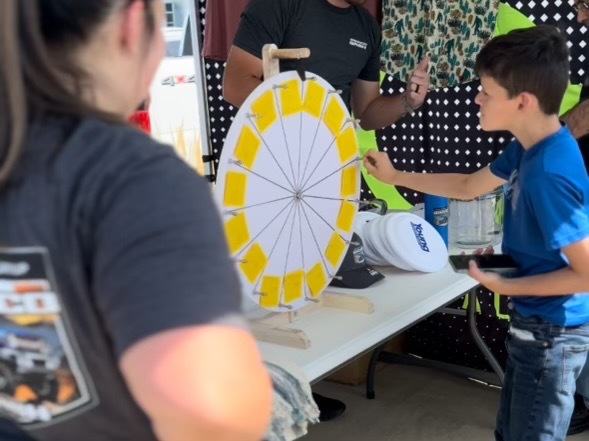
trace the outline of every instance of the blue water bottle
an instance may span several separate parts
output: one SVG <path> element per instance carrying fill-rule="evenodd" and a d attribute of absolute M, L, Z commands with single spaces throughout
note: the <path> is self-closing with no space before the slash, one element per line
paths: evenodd
<path fill-rule="evenodd" d="M 449 198 L 426 194 L 425 197 L 424 209 L 425 215 L 425 220 L 435 228 L 444 240 L 447 247 L 448 245 L 448 199 Z"/>

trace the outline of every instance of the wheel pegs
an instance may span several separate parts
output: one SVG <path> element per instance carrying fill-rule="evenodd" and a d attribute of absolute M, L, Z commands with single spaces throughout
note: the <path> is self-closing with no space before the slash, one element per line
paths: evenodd
<path fill-rule="evenodd" d="M 357 129 L 361 126 L 360 125 L 361 120 L 359 119 L 349 118 L 346 120 L 346 124 L 347 123 L 353 124 L 354 128 Z"/>
<path fill-rule="evenodd" d="M 306 75 L 306 65 L 305 61 L 302 61 L 305 59 L 300 58 L 300 53 L 299 56 L 296 67 L 296 71 L 301 81 L 304 82 L 307 80 Z"/>

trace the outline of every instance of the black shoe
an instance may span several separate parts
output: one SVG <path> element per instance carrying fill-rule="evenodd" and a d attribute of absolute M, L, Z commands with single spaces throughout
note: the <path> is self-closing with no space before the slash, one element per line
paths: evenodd
<path fill-rule="evenodd" d="M 567 436 L 581 433 L 589 429 L 589 411 L 585 405 L 582 397 L 575 395 L 575 406 L 567 434 Z"/>
<path fill-rule="evenodd" d="M 334 399 L 328 398 L 319 394 L 313 393 L 312 396 L 320 411 L 319 421 L 323 422 L 331 420 L 339 416 L 345 411 L 346 407 L 345 403 L 341 401 Z"/>

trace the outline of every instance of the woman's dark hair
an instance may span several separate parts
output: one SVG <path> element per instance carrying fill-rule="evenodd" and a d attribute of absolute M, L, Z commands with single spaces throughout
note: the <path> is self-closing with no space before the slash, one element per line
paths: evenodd
<path fill-rule="evenodd" d="M 76 117 L 95 115 L 104 119 L 122 122 L 120 117 L 99 111 L 81 98 L 88 86 L 89 77 L 73 58 L 76 49 L 87 43 L 101 24 L 118 8 L 127 7 L 136 0 L 0 0 L 0 188 L 5 184 L 18 160 L 27 128 L 31 121 L 46 115 L 62 115 Z M 153 31 L 155 24 L 152 7 L 154 0 L 141 0 L 146 4 L 148 28 Z"/>
<path fill-rule="evenodd" d="M 569 59 L 569 52 L 566 41 L 556 27 L 544 25 L 535 27 L 515 30 L 505 35 L 493 38 L 490 42 L 486 44 L 477 56 L 476 65 L 476 70 L 479 76 L 487 76 L 491 78 L 508 91 L 509 97 L 513 97 L 523 92 L 527 92 L 536 96 L 543 112 L 549 115 L 558 114 L 564 94 L 568 85 L 570 64 Z"/>

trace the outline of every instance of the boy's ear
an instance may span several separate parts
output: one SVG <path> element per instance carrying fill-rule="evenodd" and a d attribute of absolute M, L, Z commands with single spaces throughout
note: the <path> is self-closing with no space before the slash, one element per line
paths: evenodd
<path fill-rule="evenodd" d="M 527 111 L 538 107 L 538 101 L 536 97 L 536 96 L 527 92 L 522 92 L 519 96 L 519 102 L 518 109 L 521 110 Z"/>

